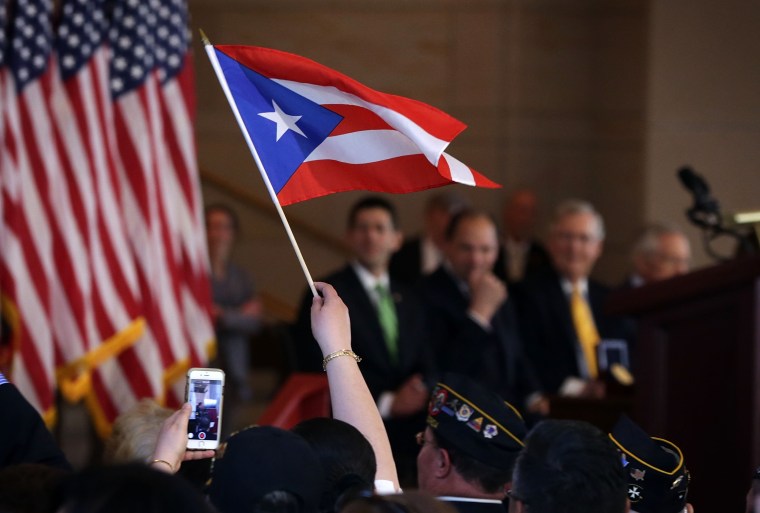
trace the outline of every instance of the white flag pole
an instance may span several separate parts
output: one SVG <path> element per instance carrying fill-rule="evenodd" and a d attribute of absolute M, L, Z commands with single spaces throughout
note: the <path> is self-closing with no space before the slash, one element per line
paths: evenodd
<path fill-rule="evenodd" d="M 253 157 L 256 163 L 271 198 L 279 215 L 298 260 L 301 266 L 312 293 L 314 297 L 318 296 L 313 280 L 304 260 L 302 254 L 271 183 L 255 147 L 248 132 L 222 71 L 213 47 L 201 29 L 201 37 L 207 54 L 218 79 Z"/>

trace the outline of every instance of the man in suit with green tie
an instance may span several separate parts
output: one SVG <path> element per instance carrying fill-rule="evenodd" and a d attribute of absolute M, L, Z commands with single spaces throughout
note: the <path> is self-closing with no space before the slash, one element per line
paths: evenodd
<path fill-rule="evenodd" d="M 399 230 L 395 208 L 386 200 L 376 195 L 362 199 L 350 209 L 345 238 L 353 254 L 351 261 L 341 269 L 322 280 L 333 285 L 349 309 L 351 317 L 351 334 L 353 350 L 363 358 L 360 368 L 385 422 L 397 462 L 402 485 L 405 478 L 414 482 L 416 449 L 414 435 L 424 423 L 424 412 L 429 392 L 425 378 L 432 378 L 432 359 L 428 354 L 428 346 L 422 307 L 413 291 L 389 277 L 388 268 L 391 256 L 401 246 L 402 236 Z M 321 371 L 321 354 L 310 333 L 309 310 L 312 300 L 308 291 L 302 303 L 299 319 L 295 331 L 295 340 L 299 371 Z"/>

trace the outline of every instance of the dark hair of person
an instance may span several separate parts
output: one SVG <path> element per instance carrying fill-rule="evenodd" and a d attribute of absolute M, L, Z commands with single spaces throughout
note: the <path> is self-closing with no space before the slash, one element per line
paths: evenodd
<path fill-rule="evenodd" d="M 335 512 L 335 505 L 344 494 L 354 494 L 372 490 L 377 467 L 375 455 L 371 445 L 355 427 L 345 422 L 335 419 L 322 417 L 305 420 L 291 430 L 306 440 L 322 465 L 325 477 L 325 486 L 320 503 L 320 512 Z"/>
<path fill-rule="evenodd" d="M 375 209 L 381 209 L 386 211 L 390 215 L 392 224 L 394 228 L 399 228 L 397 211 L 392 203 L 379 196 L 368 196 L 363 198 L 353 205 L 350 210 L 347 222 L 347 226 L 349 229 L 353 228 L 359 213 L 364 210 Z"/>
<path fill-rule="evenodd" d="M 525 441 L 526 445 L 516 462 L 512 483 L 512 496 L 525 503 L 530 513 L 552 513 L 560 511 L 564 513 L 624 513 L 626 506 L 626 480 L 622 463 L 618 453 L 608 437 L 598 429 L 587 423 L 578 421 L 547 420 L 540 423 L 531 431 Z"/>
<path fill-rule="evenodd" d="M 276 490 L 267 493 L 252 507 L 252 513 L 300 513 L 304 510 L 304 506 L 301 500 L 295 494 L 281 490 Z"/>
<path fill-rule="evenodd" d="M 205 218 L 208 223 L 208 218 L 211 213 L 218 212 L 225 214 L 230 219 L 233 229 L 235 233 L 239 233 L 239 226 L 240 228 L 239 218 L 236 212 L 232 208 L 225 204 L 221 203 L 215 203 L 206 206 L 205 211 Z"/>
<path fill-rule="evenodd" d="M 69 513 L 133 513 L 137 511 L 143 513 L 213 513 L 202 494 L 178 477 L 150 468 L 143 464 L 129 464 L 104 467 L 95 467 L 87 469 L 72 476 L 63 482 L 58 495 L 58 511 L 65 511 Z"/>
<path fill-rule="evenodd" d="M 69 472 L 59 468 L 37 463 L 25 463 L 23 464 L 13 465 L 0 469 L 0 511 L 4 513 L 53 513 L 56 508 L 56 499 L 55 494 L 60 482 Z"/>
<path fill-rule="evenodd" d="M 435 443 L 438 447 L 447 451 L 452 465 L 460 476 L 466 481 L 479 487 L 486 493 L 490 494 L 499 492 L 507 483 L 511 481 L 512 469 L 506 470 L 499 469 L 483 463 L 460 451 L 434 430 L 431 430 Z"/>
<path fill-rule="evenodd" d="M 451 219 L 446 229 L 445 235 L 447 240 L 452 240 L 456 234 L 458 227 L 466 220 L 482 218 L 489 220 L 495 228 L 497 226 L 494 217 L 489 213 L 483 210 L 470 208 L 467 208 L 456 213 Z"/>

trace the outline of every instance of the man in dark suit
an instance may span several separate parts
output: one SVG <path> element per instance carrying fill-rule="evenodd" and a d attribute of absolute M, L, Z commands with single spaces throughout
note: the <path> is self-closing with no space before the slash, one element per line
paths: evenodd
<path fill-rule="evenodd" d="M 392 277 L 411 285 L 415 285 L 422 277 L 430 274 L 436 270 L 443 260 L 443 248 L 445 244 L 445 231 L 452 216 L 466 207 L 468 203 L 466 199 L 457 193 L 449 191 L 433 194 L 426 203 L 424 214 L 424 234 L 405 241 L 399 250 L 393 254 L 390 263 L 390 273 Z"/>
<path fill-rule="evenodd" d="M 538 202 L 536 195 L 532 190 L 521 188 L 513 191 L 508 197 L 503 210 L 503 236 L 500 253 L 495 266 L 494 271 L 497 276 L 509 284 L 515 284 L 530 276 L 543 272 L 551 267 L 551 260 L 546 250 L 539 240 L 535 238 L 535 228 L 537 216 Z"/>
<path fill-rule="evenodd" d="M 424 380 L 432 380 L 433 366 L 429 354 L 422 306 L 412 291 L 389 276 L 388 265 L 391 255 L 401 245 L 401 235 L 397 227 L 396 212 L 392 205 L 382 198 L 372 196 L 361 200 L 350 210 L 346 238 L 354 256 L 354 260 L 340 270 L 322 280 L 333 285 L 351 313 L 351 337 L 353 350 L 362 358 L 361 371 L 384 419 L 399 468 L 401 479 L 414 480 L 416 449 L 414 435 L 424 421 L 424 412 L 429 392 Z M 322 356 L 311 334 L 310 321 L 311 294 L 307 293 L 303 301 L 294 335 L 299 370 L 322 372 Z"/>
<path fill-rule="evenodd" d="M 599 377 L 598 351 L 600 344 L 625 346 L 630 336 L 630 325 L 624 319 L 603 315 L 603 304 L 609 289 L 588 277 L 601 253 L 605 232 L 602 218 L 590 203 L 569 199 L 558 206 L 550 231 L 548 248 L 553 262 L 553 269 L 524 281 L 516 293 L 521 332 L 525 342 L 526 352 L 537 371 L 542 385 L 547 392 L 573 396 L 600 397 L 605 393 Z"/>
<path fill-rule="evenodd" d="M 493 220 L 486 212 L 467 210 L 455 215 L 447 229 L 446 260 L 438 270 L 421 282 L 434 354 L 439 370 L 457 372 L 479 380 L 507 400 L 531 412 L 544 413 L 547 405 L 540 391 L 540 386 L 528 362 L 523 356 L 523 347 L 518 333 L 516 316 L 505 286 L 492 272 L 498 249 L 497 229 Z"/>
<path fill-rule="evenodd" d="M 72 469 L 65 456 L 60 449 L 38 413 L 13 384 L 9 383 L 4 375 L 0 373 L 0 407 L 5 413 L 3 420 L 0 424 L 0 468 L 26 463 L 42 464 L 67 470 Z"/>

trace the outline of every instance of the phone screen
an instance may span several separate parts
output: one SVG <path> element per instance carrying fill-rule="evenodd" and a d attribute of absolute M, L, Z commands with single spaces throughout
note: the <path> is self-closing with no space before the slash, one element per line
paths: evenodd
<path fill-rule="evenodd" d="M 188 425 L 188 440 L 192 440 L 214 442 L 218 441 L 221 410 L 223 384 L 222 380 L 200 378 L 198 379 L 190 379 L 188 389 L 188 402 L 193 406 Z"/>

